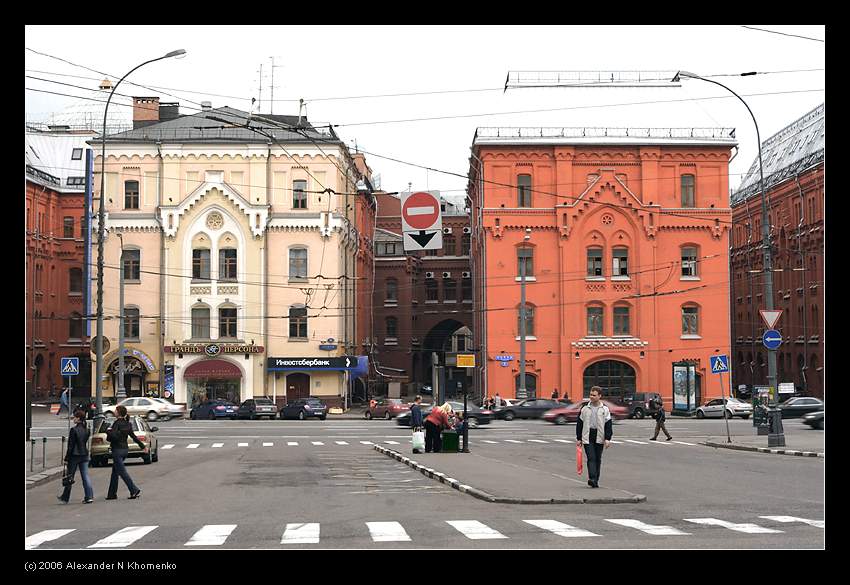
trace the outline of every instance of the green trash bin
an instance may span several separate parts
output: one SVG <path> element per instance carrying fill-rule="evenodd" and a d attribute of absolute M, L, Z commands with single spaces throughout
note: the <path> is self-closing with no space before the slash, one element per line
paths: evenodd
<path fill-rule="evenodd" d="M 442 432 L 441 439 L 442 437 L 442 448 L 441 452 L 448 453 L 459 453 L 459 434 L 455 431 L 446 430 Z"/>

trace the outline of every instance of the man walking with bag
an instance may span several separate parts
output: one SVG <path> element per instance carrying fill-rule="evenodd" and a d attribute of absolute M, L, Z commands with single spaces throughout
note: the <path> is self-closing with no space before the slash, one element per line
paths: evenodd
<path fill-rule="evenodd" d="M 667 437 L 666 441 L 670 441 L 672 437 L 667 430 L 665 425 L 666 417 L 662 400 L 658 399 L 656 402 L 657 411 L 656 418 L 656 425 L 654 435 L 650 440 L 656 440 L 661 429 Z"/>
<path fill-rule="evenodd" d="M 425 442 L 423 428 L 423 417 L 421 409 L 421 396 L 417 395 L 411 407 L 411 424 L 413 431 L 413 453 L 421 453 L 425 446 Z"/>
<path fill-rule="evenodd" d="M 602 389 L 598 386 L 592 386 L 590 393 L 590 402 L 582 407 L 576 426 L 577 447 L 583 445 L 587 456 L 588 485 L 593 488 L 598 488 L 603 450 L 609 447 L 613 432 L 613 423 L 609 408 L 601 401 Z"/>

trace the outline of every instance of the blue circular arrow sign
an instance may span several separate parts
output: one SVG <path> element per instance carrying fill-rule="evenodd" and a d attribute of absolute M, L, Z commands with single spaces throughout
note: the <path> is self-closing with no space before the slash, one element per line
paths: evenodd
<path fill-rule="evenodd" d="M 779 331 L 773 329 L 769 329 L 764 332 L 762 341 L 765 347 L 770 350 L 775 350 L 779 348 L 782 342 L 782 337 Z"/>

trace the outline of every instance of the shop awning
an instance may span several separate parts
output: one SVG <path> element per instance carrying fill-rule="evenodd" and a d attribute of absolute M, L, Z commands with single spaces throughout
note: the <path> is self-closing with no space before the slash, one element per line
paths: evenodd
<path fill-rule="evenodd" d="M 241 379 L 242 375 L 240 369 L 234 364 L 227 361 L 215 359 L 198 361 L 187 367 L 183 375 L 184 379 L 208 378 L 231 379 Z"/>

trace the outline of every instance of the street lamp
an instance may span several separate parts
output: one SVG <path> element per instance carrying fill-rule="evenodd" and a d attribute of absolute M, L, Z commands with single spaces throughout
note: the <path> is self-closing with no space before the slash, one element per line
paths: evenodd
<path fill-rule="evenodd" d="M 125 383 L 124 354 L 125 331 L 124 328 L 125 319 L 124 310 L 124 283 L 125 277 L 123 251 L 124 253 L 123 234 L 121 231 L 115 231 L 120 241 L 119 268 L 119 275 L 120 279 L 119 284 L 119 350 L 119 360 L 116 389 L 115 393 L 116 403 L 121 401 L 126 398 Z"/>
<path fill-rule="evenodd" d="M 119 80 L 111 90 L 105 106 L 101 141 L 102 145 L 101 178 L 98 217 L 98 249 L 97 272 L 97 296 L 96 359 L 96 403 L 98 415 L 103 412 L 102 403 L 103 353 L 103 284 L 104 252 L 103 248 L 105 213 L 105 195 L 104 191 L 105 175 L 105 159 L 106 127 L 108 108 L 114 93 L 120 83 L 136 70 L 147 64 L 167 58 L 183 56 L 187 53 L 184 49 L 172 51 L 161 57 L 146 61 L 133 68 Z"/>
<path fill-rule="evenodd" d="M 765 310 L 774 310 L 772 257 L 769 238 L 769 225 L 767 201 L 764 185 L 762 152 L 759 128 L 755 117 L 749 106 L 738 94 L 728 87 L 716 81 L 704 78 L 694 73 L 679 70 L 671 81 L 675 83 L 679 81 L 681 77 L 699 79 L 719 86 L 730 92 L 744 104 L 752 118 L 756 129 L 759 158 L 759 168 L 760 176 L 759 189 L 761 193 L 762 215 L 762 244 L 764 259 L 763 270 L 765 274 Z M 777 408 L 778 394 L 776 354 L 774 350 L 768 350 L 768 379 L 769 385 L 773 390 L 773 399 L 768 412 L 771 419 L 771 431 L 768 436 L 768 447 L 785 446 L 784 432 L 781 420 L 781 411 Z M 752 76 L 757 72 L 740 73 L 741 76 Z"/>

